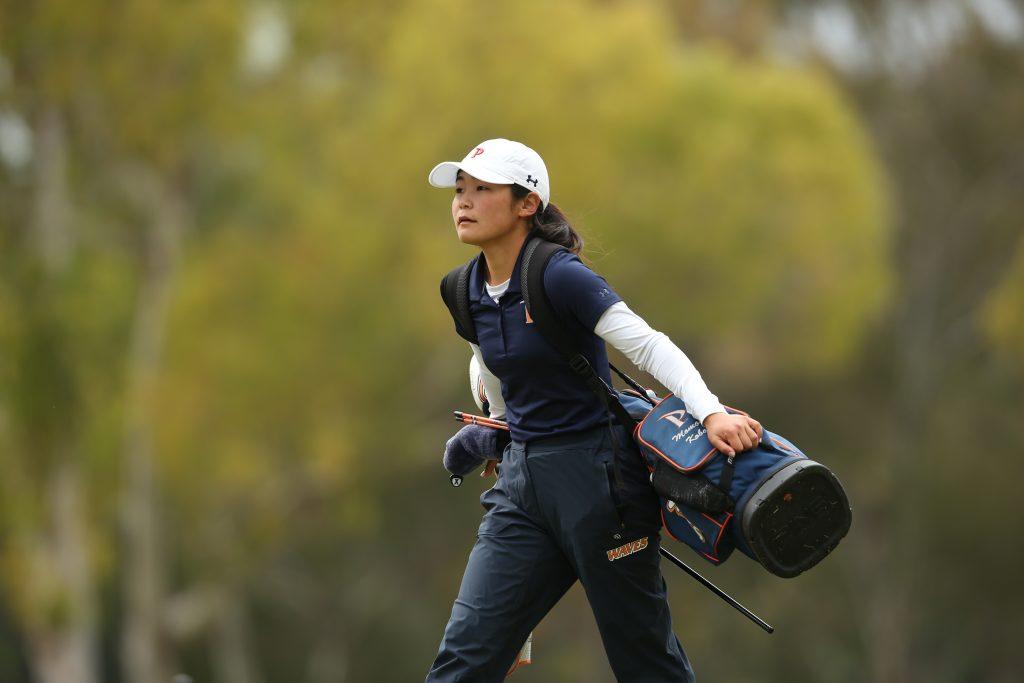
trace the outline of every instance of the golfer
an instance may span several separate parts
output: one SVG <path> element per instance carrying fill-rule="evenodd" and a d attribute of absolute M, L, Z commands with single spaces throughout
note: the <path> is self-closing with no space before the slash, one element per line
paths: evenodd
<path fill-rule="evenodd" d="M 474 146 L 461 162 L 442 162 L 429 173 L 430 185 L 455 189 L 450 210 L 459 241 L 481 249 L 469 272 L 470 309 L 479 341 L 471 349 L 481 368 L 491 416 L 508 421 L 512 442 L 505 448 L 497 482 L 480 497 L 485 511 L 446 630 L 426 681 L 502 681 L 529 633 L 577 580 L 581 582 L 596 620 L 610 664 L 618 681 L 689 682 L 695 676 L 673 629 L 659 558 L 660 509 L 645 467 L 625 428 L 609 425 L 602 402 L 537 330 L 524 305 L 520 268 L 524 244 L 533 235 L 566 247 L 551 257 L 544 274 L 544 288 L 551 305 L 587 359 L 605 381 L 611 383 L 605 345 L 610 344 L 686 402 L 687 410 L 702 422 L 713 445 L 728 456 L 752 447 L 760 440 L 761 425 L 750 417 L 727 414 L 683 352 L 628 308 L 607 282 L 579 259 L 583 241 L 551 199 L 551 187 L 545 163 L 533 149 L 508 139 L 491 139 Z"/>

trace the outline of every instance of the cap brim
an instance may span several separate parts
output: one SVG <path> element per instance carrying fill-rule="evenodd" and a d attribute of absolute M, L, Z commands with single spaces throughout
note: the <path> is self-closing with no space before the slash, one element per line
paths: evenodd
<path fill-rule="evenodd" d="M 457 175 L 460 170 L 484 182 L 503 184 L 514 184 L 514 179 L 475 164 L 470 161 L 459 162 L 448 161 L 437 164 L 428 175 L 428 181 L 430 185 L 440 188 L 455 187 Z"/>

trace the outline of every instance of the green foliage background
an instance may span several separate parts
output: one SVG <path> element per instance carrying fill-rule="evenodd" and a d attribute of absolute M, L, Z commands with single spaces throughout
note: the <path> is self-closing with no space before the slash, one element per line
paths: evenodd
<path fill-rule="evenodd" d="M 554 198 L 586 236 L 588 258 L 635 309 L 684 348 L 724 402 L 743 407 L 840 473 L 855 505 L 855 527 L 834 555 L 807 576 L 782 582 L 741 557 L 707 573 L 778 627 L 769 638 L 667 566 L 676 629 L 702 680 L 794 681 L 1007 680 L 1019 667 L 1020 621 L 1007 616 L 1022 600 L 1014 502 L 1020 465 L 1024 266 L 1019 189 L 1022 50 L 969 38 L 960 49 L 989 76 L 962 78 L 999 95 L 984 137 L 965 106 L 945 100 L 937 83 L 850 77 L 815 59 L 781 61 L 750 47 L 748 36 L 788 3 L 753 3 L 735 32 L 700 21 L 699 2 L 464 3 L 460 1 L 225 3 L 87 2 L 0 2 L 0 117 L 24 122 L 32 136 L 32 156 L 0 165 L 0 623 L 1 680 L 161 680 L 181 670 L 200 680 L 399 681 L 421 678 L 436 650 L 480 516 L 476 481 L 453 491 L 438 462 L 453 408 L 472 407 L 465 376 L 468 355 L 436 293 L 440 275 L 473 253 L 453 236 L 446 193 L 425 184 L 429 167 L 493 136 L 523 140 L 545 155 Z M 577 586 L 536 630 L 535 664 L 515 675 L 522 680 L 612 680 L 586 601 Z M 149 633 L 151 664 L 132 664 L 130 636 Z"/>

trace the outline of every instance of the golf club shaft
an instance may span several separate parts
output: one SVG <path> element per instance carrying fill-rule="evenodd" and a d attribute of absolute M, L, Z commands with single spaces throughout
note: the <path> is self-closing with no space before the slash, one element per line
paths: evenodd
<path fill-rule="evenodd" d="M 485 417 L 470 414 L 459 411 L 453 411 L 456 421 L 462 422 L 468 424 L 476 424 L 482 426 L 508 431 L 509 429 L 508 424 L 503 421 Z"/>
<path fill-rule="evenodd" d="M 659 547 L 661 554 L 678 567 L 686 572 L 691 576 L 743 614 L 763 629 L 769 633 L 774 633 L 774 628 L 757 616 L 711 582 L 663 547 Z"/>

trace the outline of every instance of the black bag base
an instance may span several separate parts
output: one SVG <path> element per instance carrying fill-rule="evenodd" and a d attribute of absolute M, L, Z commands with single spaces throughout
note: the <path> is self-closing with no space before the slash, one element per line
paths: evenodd
<path fill-rule="evenodd" d="M 742 533 L 761 564 L 772 573 L 783 578 L 791 578 L 816 565 L 839 543 L 851 527 L 852 511 L 848 499 L 837 477 L 824 466 L 811 460 L 801 459 L 784 467 L 766 480 L 743 507 L 741 525 Z"/>

